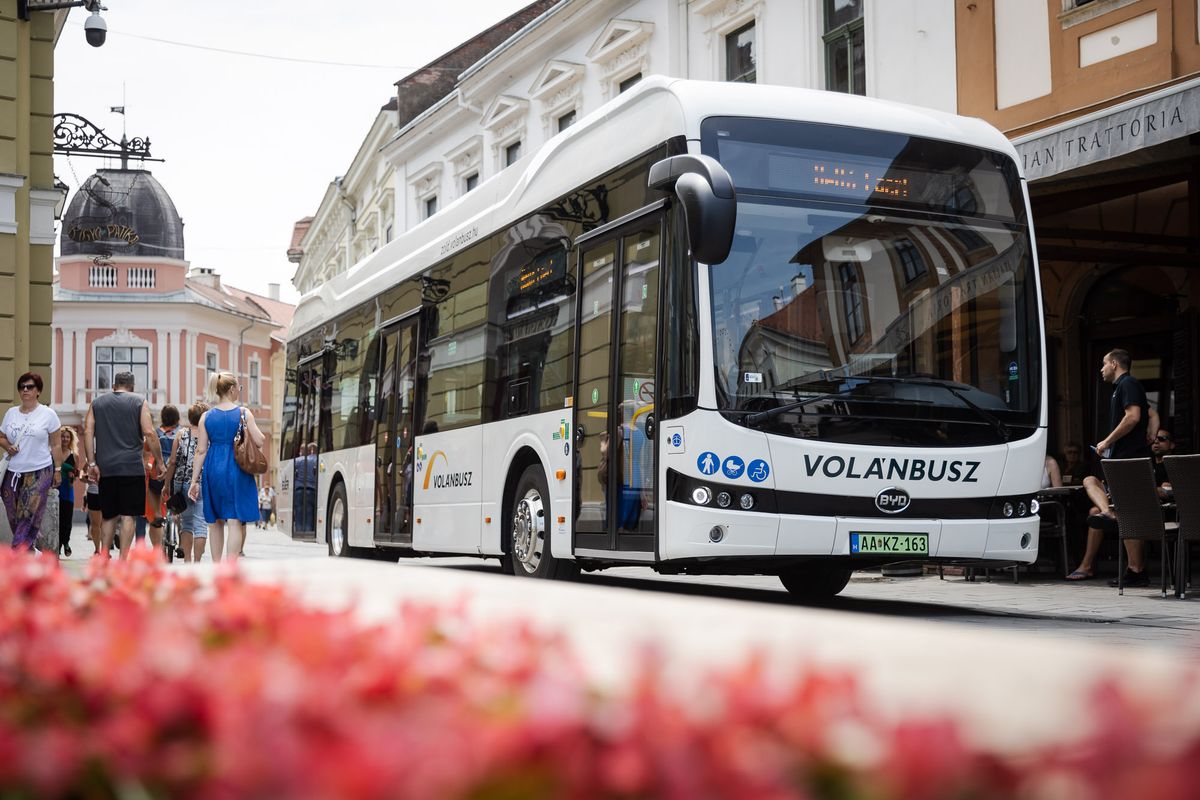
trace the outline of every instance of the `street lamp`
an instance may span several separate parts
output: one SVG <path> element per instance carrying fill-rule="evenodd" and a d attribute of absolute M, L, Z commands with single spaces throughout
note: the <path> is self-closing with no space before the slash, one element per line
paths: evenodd
<path fill-rule="evenodd" d="M 54 220 L 61 220 L 69 193 L 69 186 L 55 175 L 53 189 L 56 194 L 56 198 L 54 208 Z"/>
<path fill-rule="evenodd" d="M 83 7 L 90 11 L 91 15 L 84 23 L 85 38 L 92 47 L 100 47 L 105 43 L 107 31 L 107 24 L 100 12 L 108 9 L 98 0 L 17 0 L 18 17 L 23 20 L 30 21 L 32 11 L 47 11 Z"/>

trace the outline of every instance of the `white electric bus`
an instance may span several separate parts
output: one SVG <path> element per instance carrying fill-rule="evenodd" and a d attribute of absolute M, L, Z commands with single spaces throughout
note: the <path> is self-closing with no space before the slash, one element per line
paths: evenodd
<path fill-rule="evenodd" d="M 1041 300 L 1026 189 L 1014 148 L 983 121 L 842 94 L 763 86 L 649 78 L 301 300 L 292 326 L 280 470 L 280 520 L 294 537 L 326 542 L 332 556 L 461 554 L 498 558 L 515 575 L 553 578 L 620 565 L 643 565 L 664 573 L 775 574 L 797 594 L 828 595 L 842 590 L 853 569 L 902 560 L 1032 562 L 1039 546 L 1036 504 L 1045 450 L 1046 407 Z"/>

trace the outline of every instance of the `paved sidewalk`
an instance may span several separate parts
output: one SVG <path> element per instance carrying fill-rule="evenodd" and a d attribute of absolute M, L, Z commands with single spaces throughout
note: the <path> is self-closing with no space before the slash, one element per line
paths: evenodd
<path fill-rule="evenodd" d="M 569 583 L 526 580 L 501 575 L 484 561 L 418 559 L 397 564 L 326 557 L 324 545 L 294 542 L 277 530 L 252 530 L 240 571 L 250 580 L 283 584 L 310 605 L 332 609 L 352 608 L 361 620 L 385 625 L 395 620 L 400 603 L 415 602 L 457 608 L 478 625 L 523 623 L 566 640 L 595 685 L 618 693 L 627 690 L 630 672 L 648 652 L 656 652 L 667 686 L 685 696 L 703 696 L 712 670 L 736 669 L 756 654 L 770 676 L 786 681 L 807 665 L 855 677 L 873 708 L 886 715 L 950 713 L 963 720 L 968 737 L 997 746 L 1022 750 L 1086 732 L 1097 712 L 1092 693 L 1096 680 L 1115 680 L 1141 704 L 1177 709 L 1182 719 L 1200 720 L 1200 683 L 1196 683 L 1195 651 L 1158 646 L 1118 647 L 1060 635 L 1049 621 L 1067 619 L 1093 629 L 1125 624 L 1131 631 L 1177 625 L 1181 635 L 1200 642 L 1200 603 L 1161 598 L 1144 589 L 1120 597 L 1105 585 L 1076 585 L 1045 581 L 973 583 L 929 576 L 907 579 L 859 575 L 828 608 L 806 608 L 778 602 L 749 602 L 720 595 L 726 583 L 755 592 L 782 592 L 777 579 L 679 579 L 713 584 L 711 594 L 646 593 L 646 585 L 601 585 L 590 579 Z M 1042 634 L 945 623 L 971 617 L 962 608 L 1009 616 L 1016 624 L 1032 620 Z M 912 607 L 885 615 L 839 611 L 858 604 L 860 611 L 883 599 L 910 603 Z M 67 569 L 82 571 L 92 547 L 81 537 Z M 214 574 L 214 564 L 175 565 L 206 580 Z M 431 569 L 429 565 L 458 563 L 466 569 Z M 614 570 L 645 578 L 646 571 Z"/>

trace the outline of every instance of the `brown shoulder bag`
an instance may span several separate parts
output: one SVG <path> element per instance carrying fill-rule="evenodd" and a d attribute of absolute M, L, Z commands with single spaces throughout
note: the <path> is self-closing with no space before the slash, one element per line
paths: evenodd
<path fill-rule="evenodd" d="M 267 457 L 265 451 L 254 444 L 245 423 L 245 410 L 243 407 L 240 418 L 239 429 L 234 442 L 234 451 L 235 461 L 242 470 L 251 475 L 264 474 L 268 469 Z"/>

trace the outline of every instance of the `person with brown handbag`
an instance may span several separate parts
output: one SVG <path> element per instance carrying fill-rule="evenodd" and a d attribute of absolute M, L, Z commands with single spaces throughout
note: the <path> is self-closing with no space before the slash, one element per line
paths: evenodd
<path fill-rule="evenodd" d="M 194 501 L 203 498 L 204 515 L 209 531 L 210 550 L 214 561 L 220 561 L 223 555 L 233 561 L 238 557 L 244 538 L 245 524 L 259 519 L 256 479 L 242 464 L 247 464 L 250 469 L 265 471 L 265 438 L 251 414 L 239 404 L 241 386 L 234 374 L 220 371 L 209 379 L 209 395 L 217 401 L 200 419 L 192 478 L 187 495 Z"/>

